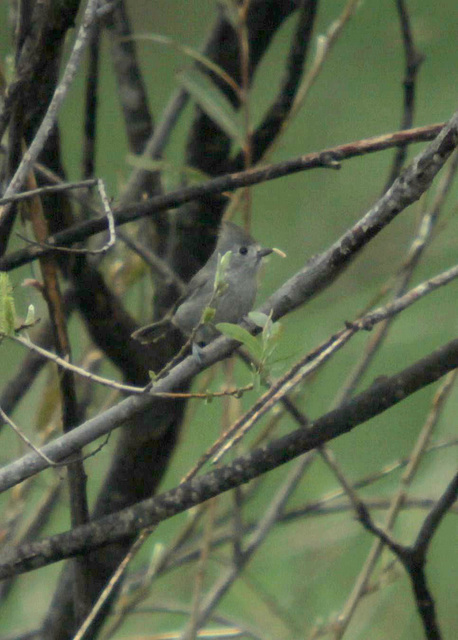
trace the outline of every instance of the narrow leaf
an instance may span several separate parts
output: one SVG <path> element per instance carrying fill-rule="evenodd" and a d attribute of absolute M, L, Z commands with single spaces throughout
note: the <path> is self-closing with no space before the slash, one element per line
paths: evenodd
<path fill-rule="evenodd" d="M 239 116 L 225 96 L 216 85 L 208 76 L 196 69 L 190 69 L 180 74 L 180 82 L 201 108 L 227 135 L 241 146 L 243 146 L 243 137 L 242 128 L 240 124 Z"/>
<path fill-rule="evenodd" d="M 217 323 L 216 328 L 227 337 L 234 339 L 242 343 L 249 351 L 253 355 L 258 359 L 262 359 L 262 347 L 258 340 L 245 329 L 239 325 L 228 323 Z"/>
<path fill-rule="evenodd" d="M 34 305 L 30 304 L 28 308 L 27 315 L 24 323 L 26 326 L 33 325 L 35 322 L 35 309 Z"/>
<path fill-rule="evenodd" d="M 14 334 L 14 331 L 16 319 L 16 315 L 13 296 L 12 293 L 12 287 L 7 273 L 1 271 L 0 276 L 0 332 L 9 335 Z"/>
<path fill-rule="evenodd" d="M 248 315 L 249 319 L 260 328 L 264 328 L 266 324 L 269 320 L 269 316 L 268 316 L 264 313 L 257 311 L 251 311 Z"/>
<path fill-rule="evenodd" d="M 215 316 L 216 311 L 214 308 L 210 307 L 206 307 L 203 312 L 201 318 L 201 322 L 204 324 L 211 323 L 213 320 Z"/>
<path fill-rule="evenodd" d="M 231 76 L 221 67 L 215 63 L 209 58 L 189 46 L 182 45 L 171 38 L 160 34 L 138 34 L 127 38 L 121 38 L 121 40 L 145 40 L 171 47 L 207 68 L 220 78 L 233 89 L 235 93 L 240 94 L 240 88 Z"/>

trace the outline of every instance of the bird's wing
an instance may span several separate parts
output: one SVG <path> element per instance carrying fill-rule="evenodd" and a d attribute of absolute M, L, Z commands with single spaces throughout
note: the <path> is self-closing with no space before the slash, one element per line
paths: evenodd
<path fill-rule="evenodd" d="M 213 289 L 213 282 L 209 283 L 208 274 L 199 270 L 191 279 L 188 284 L 187 289 L 184 295 L 181 300 L 186 299 L 193 297 L 197 294 L 207 285 Z"/>

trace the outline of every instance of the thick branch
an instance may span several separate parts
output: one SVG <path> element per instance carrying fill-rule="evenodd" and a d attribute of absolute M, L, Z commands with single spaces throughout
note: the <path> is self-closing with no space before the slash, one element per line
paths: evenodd
<path fill-rule="evenodd" d="M 111 543 L 128 539 L 144 528 L 152 526 L 224 492 L 241 485 L 339 436 L 349 432 L 356 426 L 380 414 L 417 391 L 434 382 L 458 366 L 458 340 L 454 340 L 394 376 L 382 380 L 357 396 L 346 405 L 323 416 L 314 422 L 309 430 L 299 429 L 289 434 L 236 459 L 231 463 L 192 480 L 156 497 L 142 501 L 133 507 L 105 517 L 69 532 L 52 536 L 42 541 L 23 545 L 4 554 L 0 570 L 0 579 L 38 568 Z"/>
<path fill-rule="evenodd" d="M 124 207 L 114 213 L 116 225 L 121 225 L 164 210 L 178 207 L 184 203 L 208 196 L 264 182 L 302 171 L 317 168 L 338 168 L 338 163 L 344 160 L 394 147 L 401 142 L 411 143 L 427 141 L 436 137 L 445 125 L 441 123 L 415 129 L 388 134 L 337 146 L 332 148 L 308 154 L 289 160 L 275 164 L 222 176 L 197 185 L 191 186 L 148 199 L 140 203 Z M 106 218 L 95 218 L 58 233 L 48 239 L 48 244 L 56 246 L 68 246 L 74 243 L 83 241 L 93 235 L 107 230 L 108 225 Z M 42 255 L 52 251 L 52 247 L 42 247 L 33 246 L 13 253 L 0 259 L 0 271 L 8 271 L 35 260 Z M 456 137 L 458 126 L 455 117 L 446 127 L 448 133 Z"/>

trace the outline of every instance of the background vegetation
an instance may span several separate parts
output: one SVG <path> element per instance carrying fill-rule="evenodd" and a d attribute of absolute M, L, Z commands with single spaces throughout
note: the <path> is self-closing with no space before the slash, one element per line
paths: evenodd
<path fill-rule="evenodd" d="M 115 3 L 101 18 L 92 45 L 92 61 L 98 56 L 99 71 L 91 71 L 88 51 L 59 113 L 60 141 L 53 140 L 39 159 L 68 181 L 89 177 L 103 178 L 115 210 L 256 163 L 274 163 L 405 128 L 447 122 L 457 107 L 456 2 L 449 0 L 433 6 L 426 0 L 399 2 L 319 2 L 139 0 Z M 204 628 L 210 637 L 303 638 L 454 638 L 457 626 L 456 506 L 443 518 L 427 550 L 426 576 L 436 607 L 439 635 L 422 620 L 404 567 L 386 546 L 352 615 L 345 619 L 348 602 L 377 537 L 358 521 L 354 489 L 383 529 L 391 500 L 404 485 L 403 475 L 426 423 L 434 414 L 434 424 L 391 534 L 399 543 L 410 546 L 456 471 L 456 416 L 458 397 L 450 374 L 328 444 L 337 462 L 341 480 L 318 455 L 307 466 L 284 507 L 265 530 L 259 525 L 300 459 L 279 467 L 244 487 L 204 503 L 203 512 L 183 513 L 161 523 L 129 564 L 120 594 L 85 637 L 140 638 L 193 637 Z M 315 256 L 326 250 L 376 203 L 386 190 L 397 150 L 392 148 L 342 161 L 340 170 L 319 167 L 263 182 L 227 197 L 202 199 L 117 228 L 134 241 L 145 243 L 187 280 L 207 256 L 221 216 L 230 214 L 265 246 L 281 247 L 288 257 L 271 256 L 259 287 L 260 304 Z M 455 153 L 428 190 L 368 243 L 335 281 L 279 320 L 283 331 L 269 363 L 269 374 L 277 380 L 297 361 L 367 310 L 388 303 L 396 294 L 405 263 L 428 213 L 438 214 L 406 290 L 456 264 L 457 197 Z M 131 330 L 151 319 L 151 299 L 156 317 L 167 308 L 176 292 L 152 275 L 139 256 L 118 237 L 105 257 L 59 254 L 54 263 L 69 310 L 68 325 L 73 362 L 111 378 L 140 385 L 170 357 L 178 342 L 142 349 L 128 341 Z M 104 439 L 90 445 L 84 453 L 103 447 L 84 461 L 89 509 L 97 516 L 124 508 L 176 486 L 215 439 L 265 391 L 256 387 L 239 397 L 167 402 Z M 73 595 L 75 580 L 69 570 L 58 584 L 62 563 L 51 564 L 4 584 L 0 630 L 5 637 L 33 629 L 36 638 L 73 638 L 104 584 L 131 545 L 131 537 L 89 560 Z M 180 114 L 163 154 L 154 163 L 140 154 L 149 132 L 140 133 L 137 149 L 133 141 L 134 124 L 148 119 L 135 113 L 134 82 L 115 55 L 126 41 L 135 47 L 138 65 L 133 77 L 142 80 L 155 130 L 173 93 L 205 74 L 206 59 L 197 64 L 185 47 L 204 52 L 208 36 L 217 20 L 226 20 L 237 44 L 248 42 L 249 56 L 240 61 L 225 41 L 218 64 L 233 64 L 239 86 L 252 69 L 250 58 L 265 33 L 268 42 L 243 99 L 229 111 L 231 153 L 218 129 L 229 106 L 220 104 L 227 84 L 201 83 Z M 56 41 L 55 70 L 49 64 L 30 78 L 17 61 L 23 44 L 38 25 L 33 20 L 21 35 L 16 9 L 35 17 L 33 1 L 0 5 L 0 50 L 5 81 L 26 78 L 6 120 L 10 127 L 3 139 L 5 189 L 19 161 L 21 142 L 31 143 L 55 85 L 75 42 L 76 30 L 57 34 L 52 15 L 44 16 L 49 33 L 40 46 Z M 368 389 L 375 381 L 393 375 L 456 337 L 456 283 L 451 282 L 396 317 L 352 394 Z M 26 384 L 31 368 L 23 347 L 5 339 L 1 345 L 2 409 L 39 445 L 60 432 L 62 382 L 54 364 L 47 364 Z M 65 467 L 43 472 L 2 495 L 5 554 L 27 543 L 77 526 L 71 516 Z M 317 9 L 309 20 L 308 45 L 300 86 L 311 85 L 297 114 L 284 113 L 284 126 L 262 158 L 254 158 L 248 132 L 255 131 L 278 94 L 301 11 Z M 353 368 L 364 358 L 376 330 L 361 332 L 295 390 L 294 403 L 312 421 L 333 408 Z M 30 331 L 31 338 L 52 348 L 52 340 L 43 334 L 49 313 L 40 286 L 20 287 L 25 279 L 43 279 L 37 261 L 14 268 L 0 262 L 10 273 L 17 315 L 24 318 L 31 303 L 42 322 Z M 213 392 L 250 384 L 254 377 L 245 364 L 216 364 L 192 380 L 192 391 Z M 75 418 L 68 428 L 117 405 L 123 395 L 77 378 Z M 224 460 L 298 429 L 297 421 L 277 407 Z M 94 216 L 84 204 L 48 198 L 41 201 L 50 234 Z M 27 245 L 17 234 L 40 238 L 30 221 L 37 214 L 24 208 L 5 243 L 5 258 Z M 2 463 L 6 466 L 28 451 L 6 425 L 2 428 Z M 407 77 L 400 10 L 405 9 L 413 41 L 417 74 Z M 153 170 L 143 191 L 124 201 L 128 179 L 138 167 Z M 214 124 L 196 127 L 196 103 L 205 99 Z M 266 534 L 245 566 L 241 558 L 253 532 Z M 96 110 L 92 114 L 85 99 L 89 79 L 95 79 Z M 132 37 L 120 41 L 122 7 L 128 12 Z M 28 393 L 6 405 L 12 378 Z M 405 168 L 430 142 L 408 145 Z M 404 108 L 406 77 L 414 82 L 412 111 Z M 92 170 L 87 131 L 87 122 L 95 123 Z M 219 599 L 217 585 L 232 571 L 235 578 Z M 78 247 L 100 247 L 107 235 L 98 234 Z M 76 3 L 49 3 L 54 11 L 76 11 Z M 185 527 L 191 528 L 182 545 L 174 554 L 170 550 Z M 331 36 L 331 45 L 315 78 L 317 59 Z M 86 592 L 72 622 L 71 597 L 77 598 Z M 202 624 L 199 616 L 211 596 L 216 600 Z M 249 39 L 255 24 L 260 29 L 256 40 Z M 38 167 L 35 176 L 40 185 L 45 181 Z M 91 200 L 101 210 L 95 189 Z M 240 165 L 233 161 L 242 146 Z M 164 251 L 171 237 L 174 251 Z M 85 5 L 78 8 L 77 28 Z M 273 12 L 283 13 L 276 26 Z M 127 105 L 123 113 L 119 93 Z"/>

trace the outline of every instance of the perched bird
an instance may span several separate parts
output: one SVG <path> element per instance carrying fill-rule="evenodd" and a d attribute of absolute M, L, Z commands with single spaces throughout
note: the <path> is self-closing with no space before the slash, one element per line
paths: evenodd
<path fill-rule="evenodd" d="M 271 253 L 273 249 L 263 248 L 245 231 L 231 222 L 224 222 L 221 226 L 219 237 L 215 249 L 206 263 L 189 282 L 186 292 L 177 302 L 173 310 L 160 321 L 141 328 L 132 334 L 133 338 L 143 343 L 155 341 L 161 338 L 172 326 L 177 328 L 188 337 L 197 328 L 193 337 L 193 344 L 203 347 L 219 333 L 213 325 L 220 322 L 237 323 L 253 308 L 257 290 L 257 274 L 263 258 Z M 222 282 L 215 288 L 215 281 L 219 262 L 230 251 L 230 256 L 224 260 Z M 211 322 L 203 321 L 203 311 L 209 307 L 214 310 L 212 315 Z"/>

